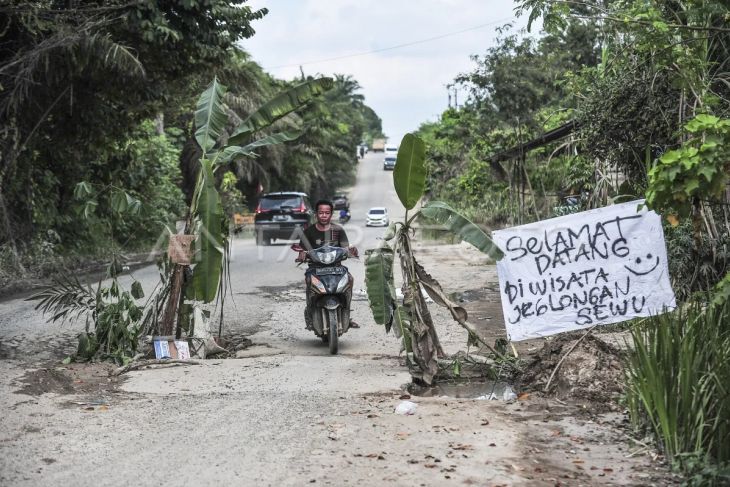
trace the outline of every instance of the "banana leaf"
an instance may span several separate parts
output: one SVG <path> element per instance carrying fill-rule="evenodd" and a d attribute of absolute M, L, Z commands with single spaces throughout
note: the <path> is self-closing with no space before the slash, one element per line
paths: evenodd
<path fill-rule="evenodd" d="M 332 78 L 322 77 L 301 83 L 282 93 L 266 103 L 248 117 L 234 132 L 227 142 L 231 145 L 242 145 L 256 132 L 271 125 L 278 120 L 301 107 L 319 95 L 332 88 L 334 84 Z"/>
<path fill-rule="evenodd" d="M 197 216 L 200 222 L 198 236 L 195 243 L 197 262 L 193 270 L 193 277 L 191 290 L 193 294 L 193 299 L 208 303 L 215 299 L 219 285 L 223 264 L 223 238 L 222 225 L 224 217 L 223 209 L 218 191 L 216 189 L 211 160 L 203 159 L 201 165 L 202 183 L 198 197 L 197 208 Z"/>
<path fill-rule="evenodd" d="M 403 206 L 408 210 L 412 209 L 418 202 L 422 196 L 425 189 L 426 177 L 425 152 L 425 144 L 421 139 L 411 133 L 404 135 L 399 148 L 393 175 L 395 190 Z"/>
<path fill-rule="evenodd" d="M 394 325 L 393 329 L 395 335 L 403 340 L 403 348 L 408 353 L 412 353 L 412 346 L 411 323 L 412 319 L 408 311 L 405 307 L 401 306 L 396 303 L 396 308 L 393 315 Z"/>
<path fill-rule="evenodd" d="M 124 213 L 128 206 L 128 201 L 127 194 L 122 190 L 116 190 L 116 189 L 111 192 L 111 196 L 110 201 L 112 210 L 117 213 Z"/>
<path fill-rule="evenodd" d="M 492 258 L 498 260 L 503 257 L 503 253 L 491 239 L 482 229 L 444 202 L 436 201 L 428 203 L 421 208 L 420 214 L 425 217 L 436 222 L 444 227 Z"/>
<path fill-rule="evenodd" d="M 368 297 L 373 317 L 376 323 L 386 325 L 386 331 L 389 331 L 392 323 L 395 300 L 395 291 L 393 281 L 393 251 L 389 247 L 386 246 L 375 249 L 367 250 L 365 259 L 366 275 L 365 279 Z"/>
<path fill-rule="evenodd" d="M 223 107 L 223 97 L 226 91 L 226 87 L 218 82 L 216 77 L 200 96 L 197 103 L 195 114 L 195 123 L 196 129 L 195 136 L 196 140 L 202 149 L 205 156 L 214 146 L 223 131 L 227 122 L 227 116 Z"/>
<path fill-rule="evenodd" d="M 295 140 L 301 136 L 304 131 L 289 131 L 276 133 L 260 139 L 243 147 L 239 146 L 233 146 L 229 145 L 219 152 L 214 158 L 217 164 L 225 164 L 230 162 L 237 157 L 255 156 L 254 150 L 258 148 L 270 145 L 274 145 Z"/>
<path fill-rule="evenodd" d="M 396 237 L 397 232 L 396 227 L 396 222 L 393 222 L 388 225 L 382 237 L 384 241 L 389 241 Z"/>

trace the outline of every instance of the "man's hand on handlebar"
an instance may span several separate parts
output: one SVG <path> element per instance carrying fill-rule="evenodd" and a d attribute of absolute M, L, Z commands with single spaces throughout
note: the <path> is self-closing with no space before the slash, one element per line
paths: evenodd
<path fill-rule="evenodd" d="M 356 246 L 351 246 L 347 248 L 350 256 L 357 258 L 359 257 L 359 252 Z"/>
<path fill-rule="evenodd" d="M 305 250 L 302 246 L 297 243 L 290 245 L 290 248 L 294 251 L 298 252 L 298 256 L 295 258 L 295 262 L 300 263 L 305 262 L 306 258 L 306 254 Z"/>

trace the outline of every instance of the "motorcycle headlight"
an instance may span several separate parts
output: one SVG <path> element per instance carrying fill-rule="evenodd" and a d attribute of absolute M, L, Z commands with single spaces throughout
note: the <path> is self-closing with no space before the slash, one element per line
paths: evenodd
<path fill-rule="evenodd" d="M 340 293 L 344 291 L 347 287 L 349 283 L 349 274 L 344 274 L 338 283 L 336 290 L 337 293 Z"/>
<path fill-rule="evenodd" d="M 320 260 L 323 264 L 330 264 L 334 262 L 336 258 L 336 251 L 327 251 L 329 252 L 324 252 L 318 253 L 318 256 Z"/>
<path fill-rule="evenodd" d="M 311 283 L 314 287 L 319 293 L 326 294 L 326 289 L 324 285 L 321 280 L 317 277 L 313 275 L 311 277 Z"/>

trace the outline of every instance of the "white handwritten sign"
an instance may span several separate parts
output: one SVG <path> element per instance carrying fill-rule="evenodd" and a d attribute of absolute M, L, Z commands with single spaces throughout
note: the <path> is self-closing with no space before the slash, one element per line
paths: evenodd
<path fill-rule="evenodd" d="M 636 317 L 655 315 L 675 308 L 675 297 L 669 281 L 665 243 L 660 217 L 654 211 L 638 210 L 641 200 L 574 214 L 493 232 L 493 239 L 506 255 L 497 264 L 503 311 L 508 334 L 512 341 L 548 336 L 560 332 L 619 322 Z"/>

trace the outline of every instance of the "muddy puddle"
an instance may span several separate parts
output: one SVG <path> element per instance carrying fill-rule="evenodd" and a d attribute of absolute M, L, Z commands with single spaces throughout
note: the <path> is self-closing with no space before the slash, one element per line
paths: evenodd
<path fill-rule="evenodd" d="M 421 386 L 414 384 L 410 384 L 407 388 L 410 393 L 414 396 L 425 397 L 446 397 L 466 399 L 511 401 L 516 399 L 517 396 L 511 385 L 505 382 L 495 381 L 481 381 L 479 382 L 449 383 L 443 383 L 432 386 Z"/>

